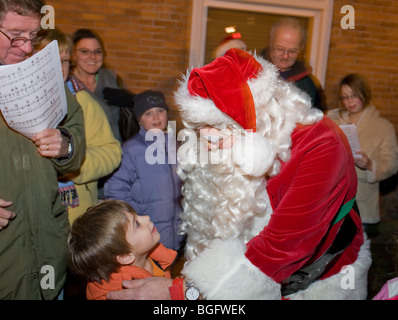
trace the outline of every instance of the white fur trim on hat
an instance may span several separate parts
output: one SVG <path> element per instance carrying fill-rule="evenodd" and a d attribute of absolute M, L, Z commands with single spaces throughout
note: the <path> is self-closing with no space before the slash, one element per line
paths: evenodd
<path fill-rule="evenodd" d="M 232 119 L 215 106 L 214 102 L 210 98 L 206 99 L 199 96 L 194 96 L 189 93 L 188 88 L 188 82 L 190 71 L 188 71 L 186 75 L 184 75 L 178 89 L 175 93 L 175 98 L 176 102 L 179 106 L 182 121 L 185 127 L 191 129 L 196 129 L 201 128 L 206 125 L 215 127 L 216 128 L 225 128 L 229 125 L 239 125 Z"/>
<path fill-rule="evenodd" d="M 243 50 L 246 50 L 247 46 L 246 45 L 242 40 L 238 39 L 232 39 L 225 42 L 218 46 L 214 52 L 214 58 L 220 57 L 224 55 L 229 49 L 235 48 Z"/>

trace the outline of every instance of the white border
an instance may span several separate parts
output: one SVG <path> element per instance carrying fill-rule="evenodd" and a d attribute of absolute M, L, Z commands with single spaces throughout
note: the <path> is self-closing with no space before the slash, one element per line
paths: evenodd
<path fill-rule="evenodd" d="M 208 7 L 251 11 L 275 14 L 283 14 L 311 18 L 313 19 L 312 37 L 309 62 L 313 69 L 313 73 L 324 87 L 325 82 L 328 56 L 334 0 L 305 0 L 301 1 L 283 0 L 193 0 L 193 7 L 189 64 L 192 67 L 198 67 L 204 64 L 205 49 L 207 20 Z"/>

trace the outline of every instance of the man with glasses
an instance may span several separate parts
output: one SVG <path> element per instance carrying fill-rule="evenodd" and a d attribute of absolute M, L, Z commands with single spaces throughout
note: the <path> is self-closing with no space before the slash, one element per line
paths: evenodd
<path fill-rule="evenodd" d="M 35 45 L 39 44 L 42 38 L 40 35 L 36 35 L 31 39 L 25 37 L 17 36 L 12 38 L 0 29 L 0 33 L 4 35 L 8 39 L 10 43 L 10 47 L 2 53 L 4 53 L 4 59 L 5 64 L 11 64 L 20 62 L 25 59 L 26 55 L 30 53 L 29 50 L 24 49 L 29 48 L 29 46 L 25 46 L 26 43 L 30 42 L 30 46 L 34 47 Z M 20 34 L 20 31 L 16 31 L 17 34 Z M 16 15 L 12 13 L 11 16 Z"/>
<path fill-rule="evenodd" d="M 283 18 L 272 26 L 270 37 L 270 47 L 265 49 L 263 53 L 264 58 L 272 62 L 279 70 L 281 77 L 287 81 L 295 83 L 296 86 L 305 92 L 310 96 L 313 106 L 323 111 L 327 108 L 323 101 L 323 93 L 320 86 L 316 86 L 311 74 L 311 69 L 305 66 L 298 58 L 300 53 L 304 47 L 305 39 L 305 33 L 297 19 L 291 18 Z"/>
<path fill-rule="evenodd" d="M 64 285 L 66 274 L 66 243 L 69 224 L 66 210 L 59 200 L 57 175 L 62 174 L 79 169 L 85 154 L 85 144 L 83 114 L 81 108 L 71 94 L 66 90 L 68 107 L 67 115 L 56 129 L 45 129 L 29 139 L 9 128 L 3 118 L 0 116 L 0 142 L 2 149 L 0 157 L 0 299 L 55 299 Z M 0 0 L 0 65 L 16 64 L 23 61 L 32 54 L 33 46 L 41 42 L 40 31 L 41 9 L 45 4 L 40 0 Z"/>

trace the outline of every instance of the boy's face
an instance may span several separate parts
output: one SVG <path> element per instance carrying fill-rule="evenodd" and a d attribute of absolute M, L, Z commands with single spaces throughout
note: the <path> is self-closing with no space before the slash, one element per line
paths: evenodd
<path fill-rule="evenodd" d="M 167 126 L 168 122 L 167 110 L 158 107 L 154 107 L 144 112 L 140 118 L 139 123 L 144 129 L 148 131 L 152 129 L 163 131 L 165 131 Z"/>
<path fill-rule="evenodd" d="M 126 239 L 132 248 L 135 256 L 145 255 L 158 243 L 160 239 L 160 235 L 153 223 L 150 220 L 150 216 L 141 216 L 134 214 L 126 212 L 126 214 L 128 221 L 128 225 L 126 233 Z"/>

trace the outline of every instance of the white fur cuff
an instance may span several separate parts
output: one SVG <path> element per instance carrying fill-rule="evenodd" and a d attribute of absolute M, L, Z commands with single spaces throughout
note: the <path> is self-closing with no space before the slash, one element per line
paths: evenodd
<path fill-rule="evenodd" d="M 236 239 L 223 240 L 217 239 L 211 243 L 209 247 L 202 252 L 192 261 L 186 263 L 182 272 L 187 280 L 195 285 L 206 299 L 215 300 L 276 299 L 281 299 L 280 284 L 276 283 L 273 279 L 267 276 L 251 263 L 244 255 L 246 248 L 243 241 Z"/>

